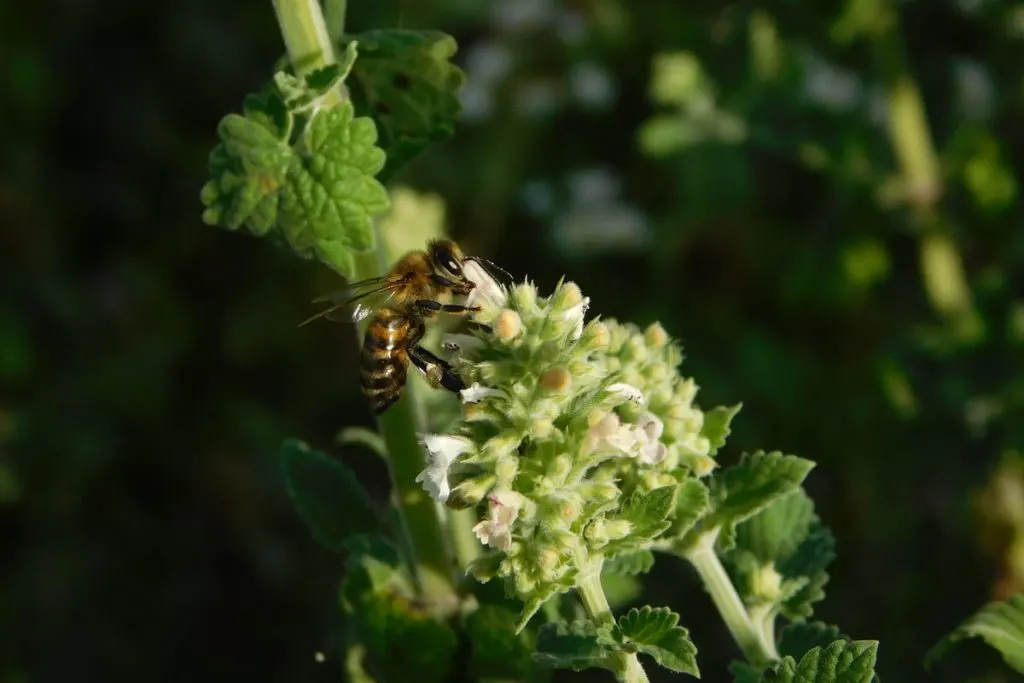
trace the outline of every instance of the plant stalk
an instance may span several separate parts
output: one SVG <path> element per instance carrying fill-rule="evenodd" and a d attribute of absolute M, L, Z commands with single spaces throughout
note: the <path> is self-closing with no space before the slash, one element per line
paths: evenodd
<path fill-rule="evenodd" d="M 758 667 L 780 658 L 774 644 L 755 624 L 714 550 L 714 534 L 700 541 L 696 547 L 684 556 L 695 568 L 727 627 L 748 661 Z"/>
<path fill-rule="evenodd" d="M 583 578 L 577 587 L 581 599 L 587 612 L 595 624 L 599 626 L 610 625 L 615 623 L 614 617 L 604 592 L 600 577 L 600 564 L 596 571 L 586 572 L 586 578 Z M 635 654 L 618 652 L 613 654 L 613 671 L 621 683 L 650 683 L 647 674 Z"/>
<path fill-rule="evenodd" d="M 447 600 L 454 595 L 454 564 L 444 533 L 437 505 L 414 480 L 425 465 L 424 453 L 417 436 L 422 420 L 416 415 L 415 387 L 410 383 L 401 399 L 379 418 L 380 430 L 387 448 L 393 490 L 403 527 L 399 532 L 411 550 L 410 567 L 415 581 L 424 596 L 438 601 Z M 336 62 L 330 31 L 318 0 L 272 0 L 290 61 L 297 74 L 303 74 Z M 356 255 L 351 279 L 355 281 L 381 275 L 389 266 L 392 259 L 378 233 L 375 251 Z M 332 29 L 338 34 L 344 30 L 344 0 L 329 2 Z M 347 91 L 343 86 L 327 94 L 323 101 L 324 106 L 338 105 L 347 99 Z M 361 343 L 366 323 L 359 327 Z"/>

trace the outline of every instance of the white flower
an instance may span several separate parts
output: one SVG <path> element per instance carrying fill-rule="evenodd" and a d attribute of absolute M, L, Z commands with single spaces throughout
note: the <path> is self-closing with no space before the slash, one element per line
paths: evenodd
<path fill-rule="evenodd" d="M 467 297 L 465 306 L 470 307 L 481 305 L 489 307 L 504 307 L 507 301 L 508 293 L 491 275 L 478 259 L 470 258 L 463 262 L 463 272 L 467 279 L 474 283 L 475 287 Z"/>
<path fill-rule="evenodd" d="M 570 337 L 572 341 L 578 340 L 582 334 L 584 326 L 584 320 L 586 312 L 589 306 L 590 297 L 583 297 L 580 302 L 568 309 L 562 318 L 575 324 Z"/>
<path fill-rule="evenodd" d="M 606 391 L 611 393 L 624 400 L 628 400 L 640 405 L 645 405 L 645 400 L 643 394 L 639 389 L 631 385 L 623 383 L 616 383 L 607 387 Z"/>
<path fill-rule="evenodd" d="M 636 439 L 636 456 L 642 462 L 649 465 L 655 465 L 664 460 L 667 454 L 667 447 L 659 440 L 664 430 L 663 424 L 658 417 L 649 412 L 640 417 L 634 428 L 634 432 Z"/>
<path fill-rule="evenodd" d="M 456 459 L 471 448 L 471 443 L 467 438 L 442 435 L 425 435 L 421 442 L 428 452 L 429 460 L 428 467 L 418 475 L 415 481 L 421 483 L 426 491 L 437 501 L 446 502 L 451 491 L 447 480 L 448 470 Z"/>
<path fill-rule="evenodd" d="M 467 403 L 477 403 L 490 396 L 502 395 L 504 392 L 494 389 L 484 387 L 478 383 L 474 383 L 469 387 L 460 391 L 462 402 Z"/>
<path fill-rule="evenodd" d="M 583 448 L 584 452 L 589 452 L 601 448 L 617 450 L 627 455 L 631 454 L 636 442 L 636 438 L 632 425 L 622 423 L 618 415 L 612 412 L 590 427 L 584 441 Z"/>
<path fill-rule="evenodd" d="M 490 495 L 489 519 L 480 522 L 473 527 L 473 531 L 482 544 L 504 551 L 510 550 L 512 541 L 511 526 L 517 518 L 522 504 L 522 500 L 519 494 L 509 491 L 504 491 Z"/>

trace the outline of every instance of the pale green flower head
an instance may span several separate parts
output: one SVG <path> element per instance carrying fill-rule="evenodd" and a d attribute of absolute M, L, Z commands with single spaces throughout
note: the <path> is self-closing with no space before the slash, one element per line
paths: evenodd
<path fill-rule="evenodd" d="M 574 588 L 580 576 L 600 572 L 606 558 L 647 549 L 669 527 L 679 483 L 708 475 L 715 467 L 710 439 L 703 433 L 705 415 L 694 403 L 697 385 L 679 375 L 680 351 L 659 324 L 646 328 L 586 317 L 589 301 L 573 282 L 561 282 L 550 297 L 540 297 L 534 284 L 524 283 L 505 291 L 479 271 L 470 274 L 481 282 L 475 303 L 483 309 L 475 316 L 480 329 L 446 339 L 455 369 L 468 385 L 462 393 L 465 417 L 450 435 L 424 437 L 432 460 L 421 477 L 429 493 L 453 507 L 476 507 L 480 513 L 474 533 L 487 550 L 469 569 L 480 580 L 502 577 L 510 594 L 527 602 L 521 626 L 549 596 Z"/>

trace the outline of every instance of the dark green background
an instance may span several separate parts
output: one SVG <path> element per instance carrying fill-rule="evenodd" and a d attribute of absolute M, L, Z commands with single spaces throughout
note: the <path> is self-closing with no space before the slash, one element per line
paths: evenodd
<path fill-rule="evenodd" d="M 988 191 L 1020 175 L 1024 142 L 1024 20 L 1019 2 L 901 2 L 897 35 L 924 96 L 947 187 L 935 213 L 960 250 L 982 326 L 966 338 L 929 303 L 918 259 L 921 226 L 907 206 L 879 201 L 887 181 L 901 172 L 885 129 L 870 114 L 869 95 L 894 74 L 880 38 L 869 33 L 844 42 L 839 19 L 872 2 L 685 2 L 674 0 L 538 0 L 534 24 L 514 26 L 515 0 L 491 4 L 466 0 L 350 0 L 349 30 L 399 26 L 442 29 L 459 39 L 463 64 L 474 50 L 500 48 L 513 60 L 506 74 L 488 81 L 476 66 L 469 80 L 493 98 L 489 115 L 460 124 L 453 142 L 433 147 L 395 180 L 446 198 L 451 233 L 466 246 L 548 289 L 565 273 L 592 298 L 592 312 L 645 324 L 658 318 L 683 345 L 704 406 L 744 401 L 724 459 L 755 448 L 780 449 L 818 461 L 807 487 L 838 538 L 839 555 L 820 615 L 854 637 L 881 639 L 879 671 L 886 681 L 1012 681 L 994 653 L 967 645 L 927 678 L 919 663 L 927 647 L 992 595 L 1000 575 L 1000 545 L 984 546 L 969 502 L 1005 451 L 1024 446 L 1021 315 L 1022 213 L 1015 195 Z M 270 3 L 56 1 L 0 4 L 0 495 L 0 683 L 220 680 L 323 681 L 339 679 L 341 618 L 335 597 L 341 562 L 311 540 L 287 500 L 274 454 L 283 437 L 295 435 L 328 449 L 338 427 L 372 422 L 357 388 L 355 340 L 345 324 L 295 329 L 313 297 L 340 285 L 329 270 L 262 241 L 204 226 L 198 197 L 218 120 L 264 82 L 283 48 Z M 705 141 L 656 159 L 637 145 L 637 129 L 656 109 L 647 92 L 655 54 L 681 50 L 693 52 L 716 87 L 718 105 L 739 115 L 756 134 L 740 143 Z M 571 208 L 570 174 L 600 166 L 621 185 L 617 199 L 645 217 L 650 239 L 589 248 L 565 240 L 557 225 Z M 798 60 L 774 83 L 758 81 L 747 31 L 755 9 L 770 15 L 790 56 L 810 51 L 860 80 L 862 98 L 835 109 L 807 97 Z M 724 665 L 737 652 L 687 566 L 663 558 L 649 578 L 645 600 L 679 610 L 698 647 L 705 681 L 726 680 Z M 591 66 L 605 74 L 615 93 L 604 105 L 590 107 L 573 96 L 574 77 Z M 381 498 L 387 477 L 374 458 L 354 449 L 341 453 Z M 916 398 L 916 411 L 901 410 L 885 391 L 885 373 L 903 375 Z M 965 62 L 989 89 L 989 108 L 979 115 L 963 92 Z M 846 267 L 866 245 L 889 264 L 865 282 Z M 798 154 L 801 142 L 815 143 L 840 160 L 832 170 L 809 169 Z M 964 170 L 987 143 L 996 173 L 971 187 Z M 994 415 L 982 424 L 964 417 L 987 396 Z M 523 108 L 539 87 L 551 96 L 539 115 Z M 535 211 L 537 196 L 550 198 L 550 211 Z"/>

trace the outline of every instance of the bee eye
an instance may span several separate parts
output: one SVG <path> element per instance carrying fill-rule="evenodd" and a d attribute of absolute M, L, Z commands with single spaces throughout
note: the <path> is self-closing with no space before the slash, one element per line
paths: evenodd
<path fill-rule="evenodd" d="M 441 265 L 452 274 L 457 275 L 461 274 L 462 270 L 458 262 L 448 254 L 442 255 Z"/>

